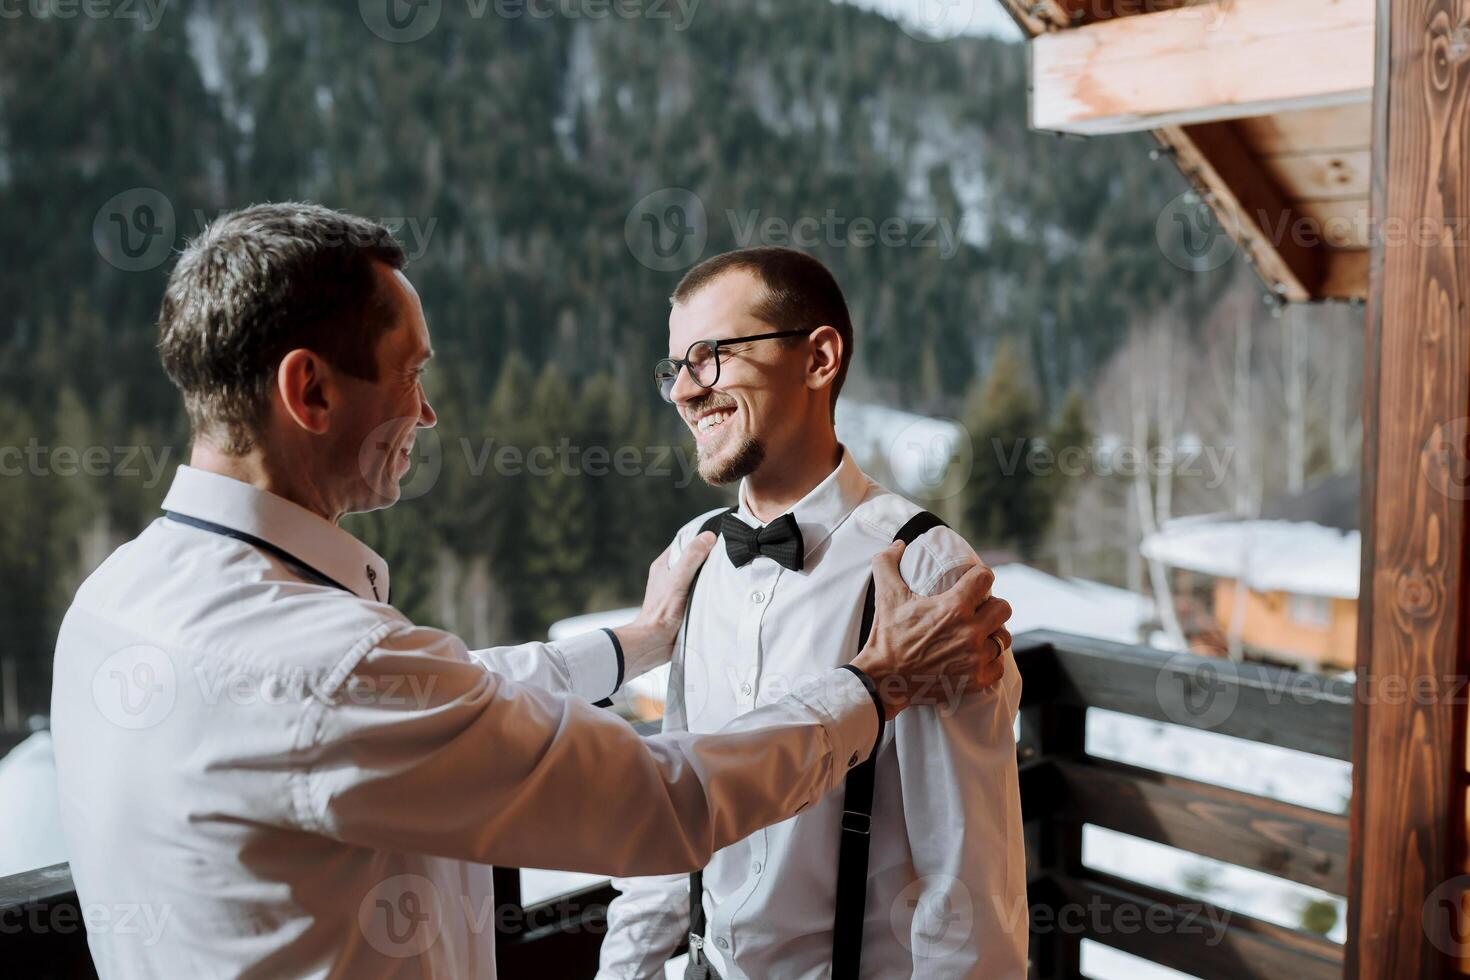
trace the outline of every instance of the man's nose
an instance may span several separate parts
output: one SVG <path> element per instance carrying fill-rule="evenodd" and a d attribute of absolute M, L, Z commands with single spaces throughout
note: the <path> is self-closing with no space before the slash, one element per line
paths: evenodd
<path fill-rule="evenodd" d="M 693 379 L 688 366 L 682 366 L 677 376 L 671 393 L 675 404 L 685 404 L 699 399 L 705 396 L 709 390 L 701 386 Z"/>
<path fill-rule="evenodd" d="M 437 415 L 426 396 L 421 399 L 421 411 L 418 423 L 418 427 L 431 428 L 435 426 L 437 422 Z"/>

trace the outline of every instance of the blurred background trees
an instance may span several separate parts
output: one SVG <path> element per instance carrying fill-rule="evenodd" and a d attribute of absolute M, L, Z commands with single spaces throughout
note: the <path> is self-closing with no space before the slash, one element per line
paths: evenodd
<path fill-rule="evenodd" d="M 1156 445 L 1189 433 L 1215 438 L 1178 398 L 1210 392 L 1210 412 L 1252 411 L 1258 430 L 1289 422 L 1293 475 L 1355 465 L 1355 390 L 1340 378 L 1343 354 L 1310 313 L 1284 334 L 1247 273 L 1186 273 L 1161 260 L 1153 219 L 1185 186 L 1171 166 L 1150 162 L 1144 137 L 1065 142 L 1028 131 L 1022 46 L 980 36 L 926 44 L 881 17 L 840 4 L 729 0 L 700 4 L 687 26 L 664 19 L 503 18 L 446 2 L 438 28 L 416 43 L 389 44 L 367 30 L 354 3 L 197 0 L 170 5 L 153 31 L 116 19 L 25 17 L 0 32 L 0 384 L 0 446 L 104 446 L 116 465 L 130 446 L 150 451 L 160 470 L 68 477 L 51 464 L 0 477 L 0 600 L 8 646 L 0 655 L 21 712 L 45 711 L 54 633 L 75 585 L 110 550 L 150 521 L 187 446 L 187 424 L 156 358 L 156 312 L 170 262 L 123 269 L 98 247 L 107 202 L 142 188 L 167 202 L 157 226 L 176 250 L 222 210 L 264 200 L 308 199 L 393 222 L 406 247 L 439 353 L 428 380 L 440 421 L 434 486 L 388 512 L 350 518 L 348 526 L 391 561 L 394 602 L 413 618 L 460 631 L 474 645 L 525 639 L 565 615 L 637 600 L 647 563 L 685 520 L 729 498 L 689 479 L 690 438 L 650 385 L 651 363 L 666 352 L 667 297 L 682 270 L 656 271 L 637 261 L 623 230 L 634 203 L 664 186 L 690 189 L 708 214 L 707 255 L 761 241 L 759 220 L 837 217 L 842 233 L 813 249 L 844 285 L 859 336 L 845 397 L 966 420 L 976 461 L 960 507 L 978 547 L 1007 548 L 1043 565 L 1119 583 L 1136 579 L 1140 516 L 1157 519 L 1192 489 L 1155 477 L 1142 504 L 1137 485 L 1098 474 L 1095 461 L 1076 477 L 1005 468 L 995 449 L 1089 447 L 1106 438 Z M 847 236 L 851 221 L 893 217 L 930 232 L 899 247 L 860 246 Z M 501 466 L 496 453 L 567 445 L 581 450 L 576 470 Z M 637 473 L 591 475 L 587 448 L 638 449 Z M 1141 360 L 1151 321 L 1176 332 L 1170 364 Z M 1175 398 L 1140 396 L 1150 377 L 1174 386 Z M 1260 340 L 1240 358 L 1241 329 Z M 1207 377 L 1187 366 L 1203 350 Z"/>

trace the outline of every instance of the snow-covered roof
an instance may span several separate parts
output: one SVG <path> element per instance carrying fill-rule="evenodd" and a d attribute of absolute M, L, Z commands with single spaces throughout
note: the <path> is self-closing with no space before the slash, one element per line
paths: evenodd
<path fill-rule="evenodd" d="M 1155 615 L 1152 599 L 1127 590 L 1084 579 L 1059 578 L 1025 564 L 1010 563 L 994 567 L 995 581 L 993 592 L 1011 604 L 1014 613 L 1007 627 L 1014 636 L 1033 629 L 1057 630 L 1116 642 L 1136 644 L 1142 642 L 1141 629 Z"/>
<path fill-rule="evenodd" d="M 1216 515 L 1175 519 L 1143 540 L 1139 550 L 1146 558 L 1215 577 L 1243 580 L 1250 589 L 1260 592 L 1282 591 L 1294 594 L 1352 599 L 1358 597 L 1361 537 L 1359 531 L 1344 531 L 1310 522 L 1279 520 L 1233 520 Z"/>

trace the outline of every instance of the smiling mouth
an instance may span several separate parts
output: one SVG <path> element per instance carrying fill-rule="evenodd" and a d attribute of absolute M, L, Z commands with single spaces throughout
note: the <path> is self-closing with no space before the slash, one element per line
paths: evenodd
<path fill-rule="evenodd" d="M 702 415 L 692 423 L 697 439 L 702 441 L 707 438 L 736 415 L 736 410 L 732 407 L 713 410 Z"/>

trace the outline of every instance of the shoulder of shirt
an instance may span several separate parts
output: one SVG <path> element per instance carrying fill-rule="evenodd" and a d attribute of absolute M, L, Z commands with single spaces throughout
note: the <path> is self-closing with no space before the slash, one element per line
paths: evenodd
<path fill-rule="evenodd" d="M 704 523 L 711 517 L 722 513 L 731 508 L 723 505 L 707 511 L 692 519 L 682 526 L 675 536 L 671 546 L 670 557 L 671 563 L 677 559 L 684 549 L 697 534 Z"/>
<path fill-rule="evenodd" d="M 408 618 L 391 606 L 310 581 L 292 571 L 288 579 L 279 574 L 280 561 L 223 537 L 209 546 L 238 553 L 218 567 L 229 570 L 214 581 L 198 575 L 198 568 L 147 575 L 145 568 L 156 560 L 149 541 L 163 529 L 157 522 L 135 539 L 119 548 L 92 573 L 78 590 L 72 606 L 107 621 L 139 631 L 162 643 L 233 668 L 266 673 L 334 675 L 350 668 L 385 638 L 415 627 Z"/>
<path fill-rule="evenodd" d="M 923 533 L 906 548 L 900 563 L 900 571 L 909 587 L 922 596 L 934 594 L 949 575 L 978 561 L 978 555 L 962 535 L 946 525 L 939 525 Z M 859 530 L 875 539 L 875 553 L 890 544 L 905 524 L 926 509 L 870 479 L 869 493 L 854 510 L 849 520 L 856 522 Z"/>

